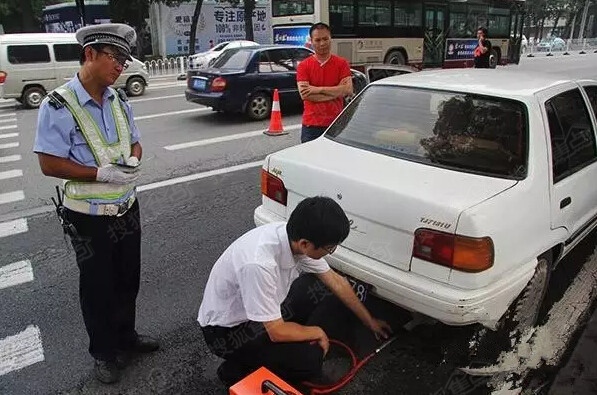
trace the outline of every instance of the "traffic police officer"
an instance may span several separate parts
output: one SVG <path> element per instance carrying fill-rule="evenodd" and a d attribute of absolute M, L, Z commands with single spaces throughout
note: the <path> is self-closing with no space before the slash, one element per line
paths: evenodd
<path fill-rule="evenodd" d="M 120 371 L 132 352 L 150 352 L 158 349 L 158 343 L 154 339 L 137 334 L 135 327 L 136 300 L 140 281 L 140 250 L 141 234 L 139 204 L 137 200 L 135 183 L 139 176 L 139 167 L 142 154 L 138 130 L 134 122 L 131 108 L 124 93 L 110 87 L 127 66 L 127 60 L 131 60 L 130 49 L 136 38 L 135 29 L 123 24 L 103 24 L 84 27 L 77 31 L 76 38 L 82 46 L 81 69 L 71 80 L 48 95 L 40 107 L 34 150 L 38 155 L 41 169 L 44 175 L 64 179 L 64 202 L 59 195 L 58 213 L 65 230 L 70 236 L 80 273 L 79 295 L 84 322 L 90 339 L 89 352 L 94 357 L 96 377 L 105 384 L 119 381 Z"/>

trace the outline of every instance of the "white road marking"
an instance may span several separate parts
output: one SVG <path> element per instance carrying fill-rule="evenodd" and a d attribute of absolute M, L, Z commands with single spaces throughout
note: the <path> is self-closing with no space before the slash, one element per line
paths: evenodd
<path fill-rule="evenodd" d="M 176 95 L 172 95 L 156 97 L 143 98 L 141 99 L 129 100 L 130 103 L 134 103 L 159 100 L 174 98 L 185 98 L 184 94 L 178 94 Z"/>
<path fill-rule="evenodd" d="M 259 136 L 266 136 L 263 132 L 267 129 L 255 130 L 257 131 L 246 132 L 213 138 L 194 141 L 166 146 L 164 148 L 167 150 L 172 151 L 194 147 L 202 146 L 235 140 Z M 303 125 L 299 124 L 295 124 L 284 127 L 284 130 L 291 130 L 298 129 Z"/>
<path fill-rule="evenodd" d="M 8 170 L 10 171 L 6 171 L 0 172 L 0 180 L 4 180 L 14 178 L 23 176 L 23 174 L 22 170 Z"/>
<path fill-rule="evenodd" d="M 200 108 L 184 110 L 168 112 L 142 116 L 138 117 L 135 117 L 135 121 L 137 121 L 156 118 L 161 117 L 176 115 L 191 113 L 201 112 L 205 111 L 209 111 L 211 109 L 207 108 L 203 107 L 204 108 Z"/>
<path fill-rule="evenodd" d="M 17 191 L 16 191 L 5 193 L 0 193 L 0 204 L 12 203 L 13 202 L 24 200 L 25 198 L 24 192 L 21 190 Z"/>
<path fill-rule="evenodd" d="M 256 161 L 234 166 L 189 175 L 153 183 L 144 185 L 137 188 L 138 191 L 141 192 L 159 188 L 197 180 L 214 176 L 247 169 L 264 165 L 262 161 Z"/>
<path fill-rule="evenodd" d="M 16 124 L 17 120 L 16 118 L 10 118 L 8 119 L 0 119 L 0 123 L 4 123 L 15 122 Z"/>
<path fill-rule="evenodd" d="M 10 112 L 12 113 L 0 114 L 0 118 L 9 117 L 16 117 L 16 113 L 14 112 Z"/>
<path fill-rule="evenodd" d="M 30 325 L 24 331 L 12 336 L 7 337 L 4 339 L 0 340 L 0 376 L 4 375 L 10 372 L 21 369 L 36 363 L 44 361 L 44 353 L 42 343 L 40 329 L 36 326 Z"/>
<path fill-rule="evenodd" d="M 6 237 L 26 232 L 28 231 L 28 226 L 27 219 L 21 218 L 16 220 L 0 223 L 0 238 Z"/>
<path fill-rule="evenodd" d="M 0 289 L 4 289 L 25 283 L 33 281 L 34 279 L 33 271 L 31 263 L 28 259 L 20 262 L 13 263 L 0 268 Z"/>
<path fill-rule="evenodd" d="M 19 155 L 12 155 L 8 156 L 0 157 L 0 163 L 4 163 L 13 162 L 21 160 L 21 156 Z"/>
<path fill-rule="evenodd" d="M 188 83 L 184 82 L 179 82 L 175 83 L 171 83 L 155 84 L 150 84 L 147 88 L 147 90 L 155 90 L 172 88 L 177 87 L 186 87 Z"/>
<path fill-rule="evenodd" d="M 6 130 L 15 129 L 19 126 L 15 125 L 10 125 L 8 126 L 0 126 L 0 130 Z"/>
<path fill-rule="evenodd" d="M 0 144 L 0 149 L 4 149 L 15 148 L 19 147 L 19 142 L 14 142 L 12 143 Z"/>
<path fill-rule="evenodd" d="M 0 139 L 5 138 L 11 138 L 18 137 L 19 135 L 19 133 L 7 133 L 3 134 L 0 134 Z"/>

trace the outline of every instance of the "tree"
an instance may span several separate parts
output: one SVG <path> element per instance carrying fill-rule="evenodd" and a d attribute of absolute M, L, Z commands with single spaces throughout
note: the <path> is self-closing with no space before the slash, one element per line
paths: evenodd
<path fill-rule="evenodd" d="M 43 31 L 41 18 L 42 12 L 44 6 L 56 4 L 61 2 L 61 0 L 2 0 L 0 3 L 0 24 L 2 24 L 6 33 L 37 32 Z"/>
<path fill-rule="evenodd" d="M 191 23 L 190 37 L 189 44 L 189 55 L 193 55 L 195 52 L 195 42 L 198 22 L 201 11 L 203 0 L 197 0 L 196 3 Z"/>

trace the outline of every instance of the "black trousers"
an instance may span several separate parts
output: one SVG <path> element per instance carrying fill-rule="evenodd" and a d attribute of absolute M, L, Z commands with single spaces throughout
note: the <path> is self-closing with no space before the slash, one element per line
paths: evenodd
<path fill-rule="evenodd" d="M 231 360 L 242 366 L 248 372 L 264 366 L 282 378 L 289 381 L 294 382 L 315 377 L 321 372 L 323 361 L 323 349 L 316 343 L 305 342 L 283 343 L 275 343 L 270 340 L 263 324 L 258 322 L 249 321 L 233 327 L 210 326 L 202 327 L 205 340 L 212 353 L 227 360 Z M 304 274 L 294 281 L 287 297 L 281 306 L 282 315 L 284 320 L 294 322 L 308 326 L 313 325 L 320 326 L 330 337 L 330 328 L 326 328 L 326 321 L 330 321 L 329 316 L 330 311 L 334 311 L 334 320 L 344 325 L 347 321 L 350 312 L 327 288 L 314 274 Z"/>
<path fill-rule="evenodd" d="M 89 352 L 95 359 L 111 361 L 120 353 L 131 347 L 137 335 L 135 331 L 136 300 L 140 282 L 140 255 L 141 229 L 139 203 L 135 202 L 131 208 L 121 217 L 107 216 L 94 216 L 66 210 L 66 217 L 76 228 L 79 237 L 70 237 L 76 256 L 77 264 L 80 271 L 79 296 L 84 321 L 89 338 Z"/>

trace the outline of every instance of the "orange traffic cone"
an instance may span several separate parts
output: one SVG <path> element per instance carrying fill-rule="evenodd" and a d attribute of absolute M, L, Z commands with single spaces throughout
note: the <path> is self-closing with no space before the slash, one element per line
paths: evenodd
<path fill-rule="evenodd" d="M 274 90 L 272 108 L 270 120 L 270 124 L 268 130 L 264 131 L 264 134 L 272 136 L 278 136 L 288 134 L 288 132 L 285 132 L 283 128 L 281 115 L 279 98 L 279 94 L 277 89 Z"/>

